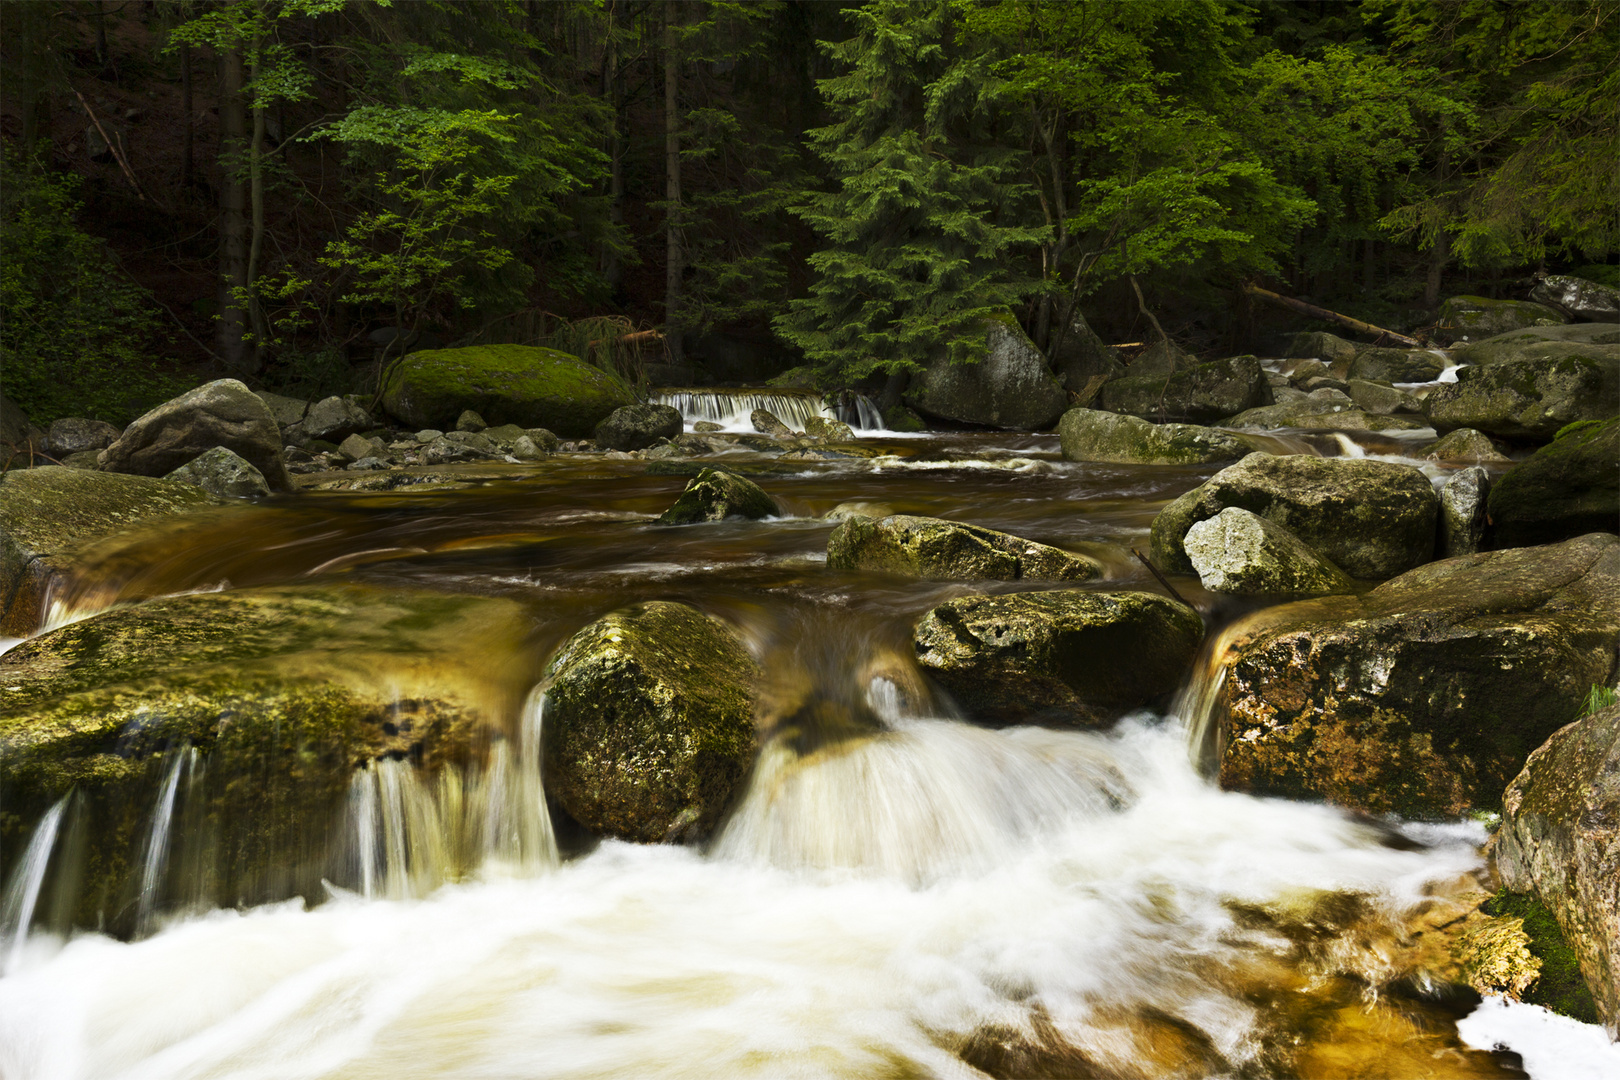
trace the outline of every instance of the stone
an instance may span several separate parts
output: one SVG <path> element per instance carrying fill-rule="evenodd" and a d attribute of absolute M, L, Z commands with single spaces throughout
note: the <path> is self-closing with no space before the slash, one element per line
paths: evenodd
<path fill-rule="evenodd" d="M 1553 733 L 1529 758 L 1503 794 L 1503 823 L 1492 845 L 1495 867 L 1509 890 L 1533 894 L 1552 912 L 1575 955 L 1609 1038 L 1620 1041 L 1620 706 L 1612 706 L 1583 717 Z"/>
<path fill-rule="evenodd" d="M 1387 415 L 1398 412 L 1421 412 L 1421 404 L 1405 392 L 1387 384 L 1360 379 L 1352 379 L 1347 381 L 1346 392 L 1357 407 L 1371 415 Z"/>
<path fill-rule="evenodd" d="M 283 428 L 302 422 L 312 404 L 306 400 L 258 390 L 257 395 L 265 404 L 278 424 Z"/>
<path fill-rule="evenodd" d="M 454 430 L 459 432 L 476 433 L 483 432 L 488 425 L 479 413 L 471 409 L 466 409 L 461 412 L 454 425 Z"/>
<path fill-rule="evenodd" d="M 1054 328 L 1048 350 L 1051 366 L 1065 390 L 1072 394 L 1081 394 L 1094 379 L 1108 380 L 1126 374 L 1126 369 L 1119 351 L 1109 346 L 1092 330 L 1077 306 L 1073 310 L 1068 328 Z"/>
<path fill-rule="evenodd" d="M 1493 437 L 1542 441 L 1549 440 L 1562 428 L 1577 421 L 1606 419 L 1620 413 L 1620 357 L 1610 360 L 1565 356 L 1509 361 L 1486 366 L 1476 365 L 1462 368 L 1455 383 L 1439 385 L 1425 401 L 1425 412 L 1432 426 L 1442 433 L 1461 427 L 1473 428 Z"/>
<path fill-rule="evenodd" d="M 844 521 L 828 536 L 827 565 L 830 569 L 883 571 L 929 580 L 952 581 L 993 580 L 1034 580 L 1087 581 L 1102 575 L 1102 565 L 1093 559 L 994 530 L 930 517 L 895 515 L 883 518 L 853 517 Z"/>
<path fill-rule="evenodd" d="M 1531 752 L 1574 715 L 1592 685 L 1612 685 L 1616 674 L 1615 641 L 1620 635 L 1620 536 L 1594 534 L 1555 545 L 1481 553 L 1429 563 L 1365 594 L 1304 600 L 1268 609 L 1235 629 L 1213 682 L 1220 687 L 1217 714 L 1220 782 L 1225 788 L 1287 798 L 1317 798 L 1374 814 L 1453 819 L 1475 808 L 1492 808 Z"/>
<path fill-rule="evenodd" d="M 99 451 L 111 445 L 121 434 L 120 428 L 102 421 L 73 417 L 54 420 L 45 434 L 44 447 L 49 455 L 60 460 L 73 454 L 88 451 Z"/>
<path fill-rule="evenodd" d="M 376 425 L 369 411 L 341 396 L 330 396 L 310 406 L 307 413 L 299 423 L 300 430 L 305 437 L 341 443 L 347 437 L 367 431 Z"/>
<path fill-rule="evenodd" d="M 575 633 L 557 653 L 546 674 L 545 788 L 577 821 L 596 834 L 637 842 L 701 840 L 714 830 L 731 801 L 741 793 L 757 750 L 753 700 L 762 673 L 740 638 L 729 626 L 682 603 L 648 602 L 613 612 Z"/>
<path fill-rule="evenodd" d="M 640 403 L 618 408 L 595 428 L 594 439 L 600 449 L 639 450 L 651 447 L 661 440 L 672 439 L 683 432 L 683 420 L 680 412 L 671 406 Z"/>
<path fill-rule="evenodd" d="M 46 435 L 31 422 L 24 412 L 2 393 L 0 393 L 0 470 L 12 468 L 26 468 L 35 462 L 33 455 L 27 448 L 32 446 L 36 452 L 44 447 Z"/>
<path fill-rule="evenodd" d="M 1530 299 L 1540 304 L 1554 307 L 1579 320 L 1604 323 L 1620 323 L 1620 289 L 1581 278 L 1564 275 L 1546 275 L 1531 290 Z"/>
<path fill-rule="evenodd" d="M 1235 505 L 1189 527 L 1184 539 L 1184 549 L 1204 588 L 1210 592 L 1241 595 L 1310 596 L 1356 592 L 1354 580 L 1283 527 Z"/>
<path fill-rule="evenodd" d="M 524 433 L 537 447 L 550 453 L 554 453 L 559 449 L 560 443 L 559 437 L 548 429 L 542 428 L 528 428 Z"/>
<path fill-rule="evenodd" d="M 827 521 L 842 521 L 853 517 L 882 518 L 892 516 L 895 512 L 891 504 L 871 501 L 846 501 L 838 504 L 824 516 Z"/>
<path fill-rule="evenodd" d="M 88 450 L 68 455 L 60 461 L 62 465 L 69 468 L 99 471 L 100 467 L 98 461 L 100 452 L 96 450 Z"/>
<path fill-rule="evenodd" d="M 1324 458 L 1253 453 L 1167 505 L 1155 518 L 1151 532 L 1153 558 L 1163 570 L 1186 573 L 1195 571 L 1182 544 L 1192 524 L 1215 516 L 1229 506 L 1242 507 L 1281 526 L 1354 578 L 1372 581 L 1393 577 L 1430 560 L 1434 551 L 1438 501 L 1429 479 L 1415 467 L 1368 459 Z"/>
<path fill-rule="evenodd" d="M 369 588 L 351 583 L 188 594 L 113 609 L 28 640 L 0 657 L 5 707 L 0 713 L 0 788 L 6 792 L 6 813 L 0 816 L 0 847 L 18 852 L 42 813 L 71 789 L 85 825 L 84 880 L 73 912 L 75 925 L 117 933 L 132 930 L 147 833 L 162 776 L 187 747 L 206 749 L 203 797 L 187 803 L 199 835 L 209 836 L 196 872 L 218 890 L 204 899 L 225 908 L 327 893 L 321 879 L 342 863 L 328 847 L 358 772 L 390 759 L 410 759 L 432 787 L 442 769 L 484 763 L 493 734 L 518 728 L 519 712 L 540 661 L 532 648 L 513 647 L 531 634 L 533 614 L 512 600 Z"/>
<path fill-rule="evenodd" d="M 1197 358 L 1183 350 L 1168 338 L 1159 337 L 1132 360 L 1126 373 L 1132 376 L 1166 376 L 1195 366 L 1198 362 Z"/>
<path fill-rule="evenodd" d="M 1070 461 L 1090 461 L 1133 464 L 1203 464 L 1236 461 L 1250 450 L 1237 436 L 1211 428 L 1182 424 L 1155 424 L 1134 416 L 1084 409 L 1070 409 L 1058 423 L 1063 458 Z"/>
<path fill-rule="evenodd" d="M 477 434 L 482 435 L 498 447 L 508 447 L 521 437 L 527 436 L 527 430 L 515 424 L 507 424 L 487 428 Z"/>
<path fill-rule="evenodd" d="M 1331 390 L 1348 396 L 1349 385 L 1346 381 L 1331 377 L 1314 377 L 1302 381 L 1299 386 L 1308 393 L 1313 393 L 1324 390 Z"/>
<path fill-rule="evenodd" d="M 856 438 L 853 429 L 842 421 L 818 415 L 812 416 L 805 421 L 805 434 L 832 442 L 852 442 Z"/>
<path fill-rule="evenodd" d="M 1048 368 L 1046 361 L 1009 313 L 983 320 L 983 353 L 965 362 L 953 362 L 943 355 L 935 357 L 911 381 L 903 402 L 919 413 L 948 420 L 1006 430 L 1043 431 L 1056 422 L 1068 405 L 1067 394 Z"/>
<path fill-rule="evenodd" d="M 427 444 L 443 437 L 444 432 L 434 429 L 424 429 L 415 433 L 414 439 L 420 444 Z"/>
<path fill-rule="evenodd" d="M 1540 326 L 1507 333 L 1454 347 L 1451 351 L 1460 363 L 1484 364 L 1562 354 L 1601 357 L 1612 355 L 1614 346 L 1620 345 L 1620 323 L 1587 323 L 1583 322 L 1561 326 Z"/>
<path fill-rule="evenodd" d="M 117 440 L 100 453 L 98 460 L 103 471 L 161 477 L 217 445 L 229 448 L 258 469 L 274 491 L 291 491 L 292 483 L 281 456 L 282 444 L 278 424 L 262 401 L 237 379 L 222 379 L 200 386 L 153 409 L 130 424 Z"/>
<path fill-rule="evenodd" d="M 1445 355 L 1437 350 L 1404 350 L 1388 348 L 1368 348 L 1360 351 L 1346 369 L 1348 378 L 1393 383 L 1422 383 L 1436 381 L 1448 365 Z"/>
<path fill-rule="evenodd" d="M 1333 372 L 1329 365 L 1318 359 L 1306 359 L 1295 365 L 1290 375 L 1285 378 L 1302 384 L 1314 378 L 1332 377 Z"/>
<path fill-rule="evenodd" d="M 780 510 L 775 501 L 754 482 L 729 471 L 704 467 L 689 483 L 677 501 L 659 517 L 657 524 L 676 525 L 718 521 L 734 517 L 753 519 L 780 516 Z"/>
<path fill-rule="evenodd" d="M 894 404 L 882 412 L 883 425 L 887 430 L 905 433 L 918 432 L 928 430 L 928 425 L 917 412 L 902 404 Z"/>
<path fill-rule="evenodd" d="M 1063 590 L 957 597 L 928 611 L 913 632 L 918 666 L 951 694 L 975 721 L 996 726 L 1020 723 L 1101 726 L 1176 689 L 1195 656 L 1205 629 L 1195 610 L 1156 594 L 1141 592 L 1101 593 Z"/>
<path fill-rule="evenodd" d="M 551 452 L 540 447 L 527 435 L 523 435 L 513 442 L 510 453 L 521 462 L 530 462 L 542 460 L 551 456 Z"/>
<path fill-rule="evenodd" d="M 1222 427 L 1251 431 L 1263 431 L 1283 429 L 1303 429 L 1356 431 L 1419 430 L 1428 425 L 1421 420 L 1405 417 L 1370 414 L 1359 407 L 1348 396 L 1336 390 L 1323 389 L 1297 399 L 1270 406 L 1250 409 L 1222 421 Z"/>
<path fill-rule="evenodd" d="M 1620 529 L 1620 419 L 1576 425 L 1498 478 L 1489 495 L 1489 506 L 1497 546 L 1508 547 L 1548 543 L 1596 531 L 1615 532 Z"/>
<path fill-rule="evenodd" d="M 701 420 L 695 422 L 692 426 L 693 432 L 702 433 L 715 432 L 719 432 L 724 430 L 723 426 L 712 421 Z"/>
<path fill-rule="evenodd" d="M 1424 455 L 1426 460 L 1449 462 L 1506 464 L 1510 461 L 1485 434 L 1470 428 L 1459 428 L 1450 432 L 1431 445 Z"/>
<path fill-rule="evenodd" d="M 1195 365 L 1169 375 L 1131 375 L 1108 382 L 1103 386 L 1101 402 L 1104 409 L 1159 422 L 1206 424 L 1250 409 L 1272 404 L 1271 390 L 1262 368 L 1253 357 L 1244 356 Z"/>
<path fill-rule="evenodd" d="M 1436 336 L 1443 340 L 1468 340 L 1484 338 L 1532 326 L 1562 324 L 1571 321 L 1563 312 L 1543 304 L 1522 301 L 1494 300 L 1476 296 L 1455 296 L 1443 301 L 1438 311 Z"/>
<path fill-rule="evenodd" d="M 1287 356 L 1294 357 L 1316 358 L 1328 365 L 1347 365 L 1356 355 L 1361 346 L 1330 333 L 1322 332 L 1301 332 L 1293 336 L 1288 347 Z"/>
<path fill-rule="evenodd" d="M 391 467 L 390 461 L 382 457 L 372 455 L 368 455 L 350 463 L 345 467 L 350 471 L 372 471 L 385 470 Z"/>
<path fill-rule="evenodd" d="M 795 431 L 768 410 L 761 408 L 753 410 L 750 416 L 750 423 L 755 431 L 775 439 L 789 439 L 798 437 L 800 433 Z"/>
<path fill-rule="evenodd" d="M 558 350 L 518 345 L 496 345 L 415 352 L 403 358 L 384 380 L 383 405 L 389 414 L 412 428 L 452 429 L 463 412 L 471 410 L 495 424 L 516 423 L 526 428 L 541 427 L 571 439 L 588 438 L 597 424 L 618 408 L 635 402 L 634 392 L 620 377 Z"/>
<path fill-rule="evenodd" d="M 225 447 L 215 447 L 170 473 L 165 479 L 194 485 L 214 496 L 225 498 L 242 498 L 268 496 L 271 492 L 262 473 L 247 461 Z"/>
<path fill-rule="evenodd" d="M 1487 500 L 1491 487 L 1490 475 L 1483 467 L 1476 465 L 1456 472 L 1445 484 L 1439 493 L 1440 515 L 1440 535 L 1439 554 L 1445 558 L 1474 554 L 1481 549 L 1489 519 L 1487 512 Z"/>
<path fill-rule="evenodd" d="M 387 448 L 378 440 L 369 439 L 357 434 L 346 437 L 338 448 L 338 453 L 350 463 L 368 457 L 387 457 Z"/>

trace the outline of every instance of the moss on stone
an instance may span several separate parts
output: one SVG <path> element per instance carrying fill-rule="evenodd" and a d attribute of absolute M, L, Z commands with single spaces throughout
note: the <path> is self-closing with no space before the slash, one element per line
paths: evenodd
<path fill-rule="evenodd" d="M 1583 1022 L 1595 1024 L 1600 1022 L 1594 1001 L 1581 973 L 1577 956 L 1566 940 L 1555 917 L 1533 894 L 1511 892 L 1505 889 L 1497 892 L 1483 907 L 1492 916 L 1519 918 L 1529 939 L 1528 950 L 1541 964 L 1540 975 L 1520 999 Z"/>
<path fill-rule="evenodd" d="M 928 517 L 895 515 L 883 518 L 852 517 L 838 526 L 828 538 L 827 565 L 831 569 L 883 571 L 931 580 L 1051 580 L 1086 581 L 1101 575 L 1101 565 L 1088 557 L 982 527 Z"/>
<path fill-rule="evenodd" d="M 558 350 L 519 345 L 496 345 L 417 352 L 404 357 L 388 376 L 383 388 L 383 407 L 392 415 L 414 427 L 451 430 L 464 410 L 475 411 L 493 425 L 512 423 L 524 427 L 543 427 L 565 438 L 588 438 L 598 424 L 616 409 L 635 402 L 633 390 L 619 377 Z"/>

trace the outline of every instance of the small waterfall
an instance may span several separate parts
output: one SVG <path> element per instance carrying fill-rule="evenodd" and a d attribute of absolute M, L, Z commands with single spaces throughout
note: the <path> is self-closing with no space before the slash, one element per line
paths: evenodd
<path fill-rule="evenodd" d="M 173 753 L 160 791 L 150 830 L 144 859 L 136 923 L 136 934 L 143 936 L 151 931 L 159 892 L 168 863 L 170 837 L 174 807 L 182 769 L 187 768 L 194 773 L 197 751 L 188 745 L 181 752 Z"/>
<path fill-rule="evenodd" d="M 680 411 L 687 426 L 699 421 L 718 423 L 724 430 L 750 432 L 754 430 L 750 418 L 755 409 L 766 409 L 795 430 L 803 430 L 807 421 L 814 417 L 844 420 L 857 430 L 870 431 L 885 430 L 880 413 L 871 401 L 862 395 L 852 395 L 852 415 L 840 417 L 837 410 L 825 406 L 823 395 L 812 391 L 697 389 L 679 389 L 653 392 L 649 399 L 652 403 L 672 406 Z"/>
<path fill-rule="evenodd" d="M 54 804 L 38 823 L 22 858 L 15 869 L 0 906 L 0 948 L 5 948 L 5 959 L 0 964 L 0 974 L 15 970 L 20 962 L 28 930 L 32 921 L 70 794 Z"/>

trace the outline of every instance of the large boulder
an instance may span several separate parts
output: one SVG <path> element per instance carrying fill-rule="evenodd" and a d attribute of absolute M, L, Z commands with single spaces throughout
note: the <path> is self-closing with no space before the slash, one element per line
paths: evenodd
<path fill-rule="evenodd" d="M 221 505 L 221 501 L 194 486 L 167 480 L 50 466 L 0 474 L 0 637 L 29 635 L 39 627 L 45 614 L 43 606 L 53 578 L 72 569 L 75 552 L 121 533 L 174 516 L 192 514 Z"/>
<path fill-rule="evenodd" d="M 658 525 L 678 525 L 719 521 L 735 517 L 754 519 L 779 516 L 780 510 L 775 501 L 754 482 L 729 471 L 704 467 L 694 476 L 675 503 L 659 517 Z"/>
<path fill-rule="evenodd" d="M 312 404 L 298 424 L 303 437 L 341 443 L 345 438 L 374 428 L 376 424 L 369 412 L 354 401 L 340 396 L 331 396 Z"/>
<path fill-rule="evenodd" d="M 1424 454 L 1426 460 L 1475 464 L 1487 463 L 1506 464 L 1510 461 L 1487 435 L 1470 428 L 1459 428 L 1448 433 L 1427 448 Z"/>
<path fill-rule="evenodd" d="M 44 448 L 46 434 L 31 422 L 25 413 L 1 392 L 0 395 L 0 470 L 12 468 L 26 468 L 34 463 L 35 455 Z"/>
<path fill-rule="evenodd" d="M 1065 390 L 1073 394 L 1080 394 L 1097 380 L 1106 381 L 1124 374 L 1125 368 L 1118 351 L 1102 341 L 1089 325 L 1076 306 L 1067 329 L 1053 329 L 1053 342 L 1049 348 L 1051 364 Z"/>
<path fill-rule="evenodd" d="M 1611 685 L 1616 675 L 1615 643 L 1620 634 L 1620 537 L 1597 534 L 1546 547 L 1491 552 L 1430 563 L 1362 595 L 1300 601 L 1263 611 L 1237 630 L 1220 664 L 1219 765 L 1221 784 L 1228 788 L 1291 798 L 1317 798 L 1378 814 L 1451 819 L 1475 808 L 1491 808 L 1532 750 L 1576 714 L 1591 685 Z"/>
<path fill-rule="evenodd" d="M 77 453 L 102 450 L 111 445 L 121 434 L 120 429 L 104 421 L 75 417 L 53 420 L 46 434 L 45 449 L 48 454 L 59 461 Z"/>
<path fill-rule="evenodd" d="M 1260 431 L 1283 429 L 1305 429 L 1359 431 L 1416 430 L 1427 426 L 1424 422 L 1406 417 L 1369 413 L 1356 404 L 1347 394 L 1335 389 L 1325 388 L 1316 390 L 1301 398 L 1273 405 L 1250 409 L 1222 421 L 1222 426 L 1239 430 Z"/>
<path fill-rule="evenodd" d="M 1184 539 L 1184 548 L 1204 588 L 1212 592 L 1243 595 L 1308 596 L 1356 592 L 1355 583 L 1346 574 L 1279 525 L 1235 505 L 1189 527 Z"/>
<path fill-rule="evenodd" d="M 1058 426 L 1063 457 L 1067 460 L 1136 464 L 1205 464 L 1237 460 L 1250 450 L 1239 437 L 1212 428 L 1180 424 L 1155 424 L 1133 416 L 1087 409 L 1071 409 L 1063 415 Z"/>
<path fill-rule="evenodd" d="M 983 325 L 984 347 L 982 355 L 960 364 L 940 355 L 911 380 L 904 402 L 924 415 L 1007 430 L 1045 430 L 1055 423 L 1069 403 L 1066 392 L 1049 370 L 1045 359 L 1010 315 L 986 319 Z"/>
<path fill-rule="evenodd" d="M 641 842 L 699 839 L 712 832 L 749 773 L 757 747 L 753 699 L 762 673 L 740 638 L 725 624 L 682 603 L 649 602 L 613 612 L 577 632 L 560 648 L 547 673 L 544 765 L 547 791 L 580 823 L 597 834 Z"/>
<path fill-rule="evenodd" d="M 1547 275 L 1531 289 L 1530 297 L 1532 301 L 1557 308 L 1578 320 L 1607 323 L 1620 322 L 1620 289 L 1585 279 L 1566 275 Z"/>
<path fill-rule="evenodd" d="M 1498 546 L 1508 547 L 1553 542 L 1589 532 L 1620 530 L 1620 418 L 1575 426 L 1500 477 L 1489 493 L 1489 509 Z"/>
<path fill-rule="evenodd" d="M 1569 319 L 1563 312 L 1545 305 L 1531 302 L 1489 299 L 1476 296 L 1456 296 L 1443 301 L 1437 314 L 1438 334 L 1444 340 L 1468 340 L 1485 338 L 1527 327 L 1568 323 Z"/>
<path fill-rule="evenodd" d="M 1535 894 L 1553 914 L 1575 954 L 1609 1037 L 1620 1041 L 1620 706 L 1612 706 L 1561 728 L 1532 753 L 1503 796 L 1503 822 L 1493 845 L 1496 869 L 1510 891 Z"/>
<path fill-rule="evenodd" d="M 82 822 L 84 879 L 73 910 L 75 924 L 121 932 L 132 929 L 151 821 L 163 778 L 195 749 L 199 755 L 175 805 L 176 835 L 196 844 L 193 881 L 212 881 L 213 895 L 189 898 L 227 906 L 326 893 L 322 878 L 353 889 L 359 886 L 333 839 L 357 771 L 387 760 L 411 761 L 430 774 L 450 765 L 483 764 L 490 737 L 518 728 L 518 715 L 539 657 L 528 645 L 533 615 L 513 601 L 330 585 L 237 590 L 172 597 L 105 612 L 31 639 L 1 656 L 0 785 L 7 799 L 0 821 L 0 850 L 14 860 L 45 810 L 71 791 Z"/>
<path fill-rule="evenodd" d="M 1251 409 L 1272 404 L 1271 388 L 1263 370 L 1253 356 L 1243 356 L 1200 364 L 1170 374 L 1128 376 L 1113 380 L 1103 386 L 1102 405 L 1109 411 L 1125 413 L 1154 421 L 1205 424 Z"/>
<path fill-rule="evenodd" d="M 628 451 L 648 448 L 660 440 L 672 439 L 681 434 L 683 427 L 682 415 L 678 410 L 668 405 L 638 403 L 617 409 L 595 428 L 593 438 L 598 448 Z"/>
<path fill-rule="evenodd" d="M 1344 368 L 1353 360 L 1362 347 L 1352 342 L 1327 332 L 1300 332 L 1291 338 L 1286 354 L 1289 358 L 1316 358 L 1330 366 Z"/>
<path fill-rule="evenodd" d="M 1439 493 L 1440 511 L 1440 531 L 1439 554 L 1445 558 L 1473 554 L 1482 548 L 1489 520 L 1487 502 L 1492 484 L 1488 473 L 1483 467 L 1476 465 L 1457 472 L 1446 482 Z"/>
<path fill-rule="evenodd" d="M 215 447 L 170 473 L 165 479 L 192 484 L 213 495 L 223 498 L 237 498 L 269 496 L 270 490 L 261 472 L 234 452 L 224 447 Z"/>
<path fill-rule="evenodd" d="M 1178 687 L 1203 638 L 1203 622 L 1193 609 L 1156 594 L 1141 592 L 1099 593 L 1065 590 L 957 597 L 929 611 L 914 629 L 914 644 L 918 662 L 975 720 L 994 725 L 1034 722 L 1096 726 L 1106 724 Z"/>
<path fill-rule="evenodd" d="M 1183 545 L 1185 535 L 1194 523 L 1213 517 L 1231 505 L 1245 509 L 1280 525 L 1351 576 L 1369 581 L 1392 577 L 1427 561 L 1433 556 L 1438 502 L 1431 482 L 1418 468 L 1377 460 L 1280 456 L 1255 452 L 1172 502 L 1157 515 L 1152 525 L 1152 551 L 1159 565 L 1176 572 L 1194 572 Z"/>
<path fill-rule="evenodd" d="M 310 403 L 306 400 L 259 390 L 256 394 L 265 404 L 281 427 L 285 428 L 302 421 L 310 408 Z"/>
<path fill-rule="evenodd" d="M 831 569 L 883 571 L 931 580 L 954 581 L 989 580 L 1041 580 L 1086 581 L 1101 575 L 1102 567 L 1096 560 L 994 530 L 930 517 L 895 515 L 881 518 L 853 517 L 844 521 L 828 536 L 827 565 Z"/>
<path fill-rule="evenodd" d="M 1348 378 L 1398 383 L 1422 383 L 1436 380 L 1448 365 L 1444 355 L 1434 350 L 1403 350 L 1387 348 L 1369 348 L 1359 352 L 1349 364 L 1346 373 Z"/>
<path fill-rule="evenodd" d="M 490 423 L 546 428 L 564 438 L 587 438 L 615 409 L 635 403 L 634 391 L 619 377 L 558 350 L 518 345 L 494 345 L 415 352 L 405 357 L 387 375 L 383 390 L 383 408 L 410 428 L 452 430 L 463 411 L 474 410 Z"/>
<path fill-rule="evenodd" d="M 262 400 L 237 379 L 222 379 L 202 385 L 153 409 L 130 424 L 116 441 L 103 450 L 97 460 L 104 471 L 149 476 L 164 476 L 210 449 L 220 445 L 234 451 L 260 471 L 272 490 L 292 491 L 291 479 L 282 458 L 282 441 L 276 420 Z"/>
<path fill-rule="evenodd" d="M 1611 356 L 1609 350 L 1589 354 L 1589 349 L 1620 345 L 1620 324 L 1610 323 L 1579 323 L 1561 326 L 1543 326 L 1510 332 L 1455 347 L 1450 351 L 1461 363 L 1484 364 L 1561 354 L 1568 349 L 1570 355 Z M 1549 354 L 1551 348 L 1559 351 Z"/>
<path fill-rule="evenodd" d="M 1558 430 L 1577 421 L 1606 419 L 1620 413 L 1620 357 L 1605 359 L 1567 355 L 1463 367 L 1456 382 L 1438 386 L 1425 401 L 1425 412 L 1433 426 L 1441 433 L 1467 426 L 1494 437 L 1543 441 L 1551 439 Z"/>

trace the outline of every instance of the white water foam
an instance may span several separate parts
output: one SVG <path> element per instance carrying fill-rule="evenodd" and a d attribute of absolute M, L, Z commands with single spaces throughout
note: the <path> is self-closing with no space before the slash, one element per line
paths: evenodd
<path fill-rule="evenodd" d="M 1611 1080 L 1620 1076 L 1620 1043 L 1612 1042 L 1602 1028 L 1553 1013 L 1541 1007 L 1494 996 L 1485 998 L 1479 1007 L 1456 1025 L 1465 1044 L 1481 1050 L 1508 1048 L 1521 1055 L 1526 1070 L 1534 1080 Z"/>
<path fill-rule="evenodd" d="M 681 412 L 687 431 L 695 422 L 704 421 L 720 425 L 721 430 L 729 432 L 754 433 L 751 415 L 757 409 L 767 410 L 793 429 L 802 431 L 812 417 L 839 419 L 837 411 L 824 405 L 824 396 L 815 392 L 789 392 L 772 390 L 672 389 L 650 393 L 649 400 L 652 404 L 670 405 Z M 844 417 L 856 433 L 863 436 L 889 434 L 874 403 L 862 395 L 855 395 L 852 400 L 852 414 Z"/>

